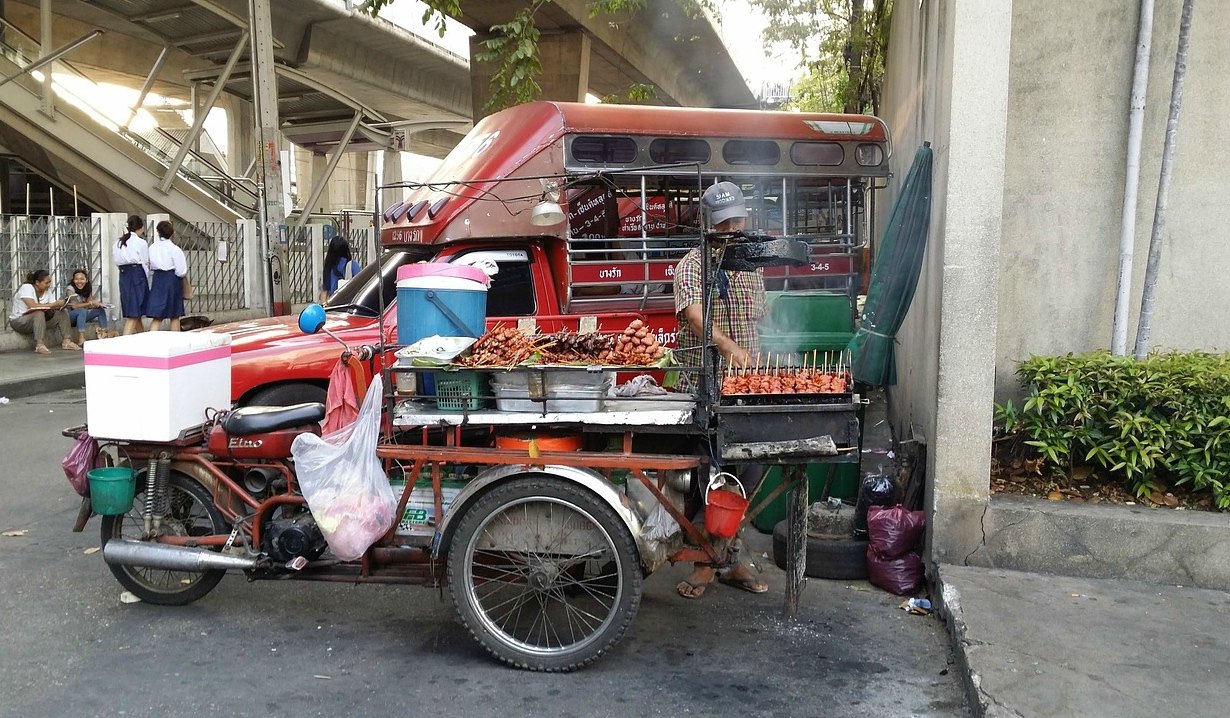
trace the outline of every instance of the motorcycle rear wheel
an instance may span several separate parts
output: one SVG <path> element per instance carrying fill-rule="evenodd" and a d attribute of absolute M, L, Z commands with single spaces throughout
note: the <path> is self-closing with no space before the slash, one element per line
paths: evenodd
<path fill-rule="evenodd" d="M 158 605 L 185 605 L 203 597 L 216 586 L 225 574 L 225 570 L 211 570 L 199 572 L 109 564 L 108 568 L 123 587 L 145 602 Z M 193 478 L 173 470 L 168 476 L 169 512 L 162 525 L 163 531 L 184 536 L 228 533 L 231 529 L 222 515 L 213 505 L 210 492 Z M 144 517 L 145 471 L 137 475 L 137 489 L 132 506 L 127 514 L 120 516 L 103 516 L 101 524 L 102 545 L 112 538 L 140 539 L 144 530 Z"/>
<path fill-rule="evenodd" d="M 490 654 L 510 665 L 536 671 L 571 671 L 591 663 L 617 643 L 632 622 L 640 603 L 643 576 L 635 541 L 611 507 L 584 487 L 550 476 L 528 476 L 497 486 L 465 511 L 453 538 L 448 555 L 448 588 L 461 621 Z"/>

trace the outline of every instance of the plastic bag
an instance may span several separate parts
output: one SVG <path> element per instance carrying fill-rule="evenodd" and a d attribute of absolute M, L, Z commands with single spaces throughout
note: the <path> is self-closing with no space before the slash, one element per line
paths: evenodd
<path fill-rule="evenodd" d="M 921 556 L 914 552 L 909 552 L 897 557 L 887 557 L 882 555 L 869 545 L 866 554 L 869 581 L 874 585 L 897 595 L 905 595 L 913 593 L 922 586 L 924 575 L 924 568 Z"/>
<path fill-rule="evenodd" d="M 80 496 L 84 497 L 89 495 L 88 472 L 97 466 L 100 449 L 97 441 L 84 431 L 79 433 L 73 445 L 62 460 L 61 465 L 67 478 L 75 492 Z"/>
<path fill-rule="evenodd" d="M 354 423 L 323 437 L 308 433 L 297 435 L 292 444 L 297 480 L 310 510 L 334 554 L 342 560 L 356 560 L 393 525 L 397 500 L 376 453 L 381 419 L 382 377 L 376 373 Z"/>
<path fill-rule="evenodd" d="M 892 558 L 901 556 L 915 549 L 925 529 L 925 511 L 910 511 L 899 505 L 890 508 L 869 507 L 867 521 L 870 545 L 882 556 Z"/>
<path fill-rule="evenodd" d="M 664 541 L 679 533 L 681 529 L 680 525 L 661 503 L 657 503 L 646 518 L 642 530 L 642 535 L 653 541 Z"/>
<path fill-rule="evenodd" d="M 867 513 L 870 506 L 888 506 L 895 503 L 896 486 L 890 476 L 880 474 L 865 476 L 861 482 L 856 501 L 852 532 L 853 537 L 860 540 L 868 539 L 867 524 Z"/>

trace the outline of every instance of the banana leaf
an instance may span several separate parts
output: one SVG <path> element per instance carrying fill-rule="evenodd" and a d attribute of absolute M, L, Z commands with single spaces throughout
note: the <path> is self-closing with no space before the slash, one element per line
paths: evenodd
<path fill-rule="evenodd" d="M 918 149 L 900 193 L 895 202 L 874 260 L 869 288 L 858 328 L 848 345 L 851 356 L 851 369 L 855 380 L 870 385 L 891 385 L 896 383 L 894 350 L 895 338 L 911 304 L 917 284 L 929 230 L 932 188 L 932 151 L 928 142 Z"/>

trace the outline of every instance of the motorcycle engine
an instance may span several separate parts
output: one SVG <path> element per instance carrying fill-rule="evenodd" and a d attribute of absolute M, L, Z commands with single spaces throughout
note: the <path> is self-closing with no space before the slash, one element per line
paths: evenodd
<path fill-rule="evenodd" d="M 263 550 L 276 561 L 284 563 L 301 556 L 310 560 L 318 558 L 324 551 L 327 544 L 314 518 L 310 513 L 305 512 L 290 518 L 280 518 L 269 522 L 264 533 Z"/>

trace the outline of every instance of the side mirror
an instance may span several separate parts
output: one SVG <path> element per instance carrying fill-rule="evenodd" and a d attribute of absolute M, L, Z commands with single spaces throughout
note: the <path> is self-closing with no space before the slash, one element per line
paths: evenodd
<path fill-rule="evenodd" d="M 326 322 L 326 314 L 324 308 L 319 304 L 314 303 L 306 306 L 300 313 L 298 319 L 298 326 L 301 331 L 306 334 L 314 334 L 320 331 L 324 326 Z"/>

